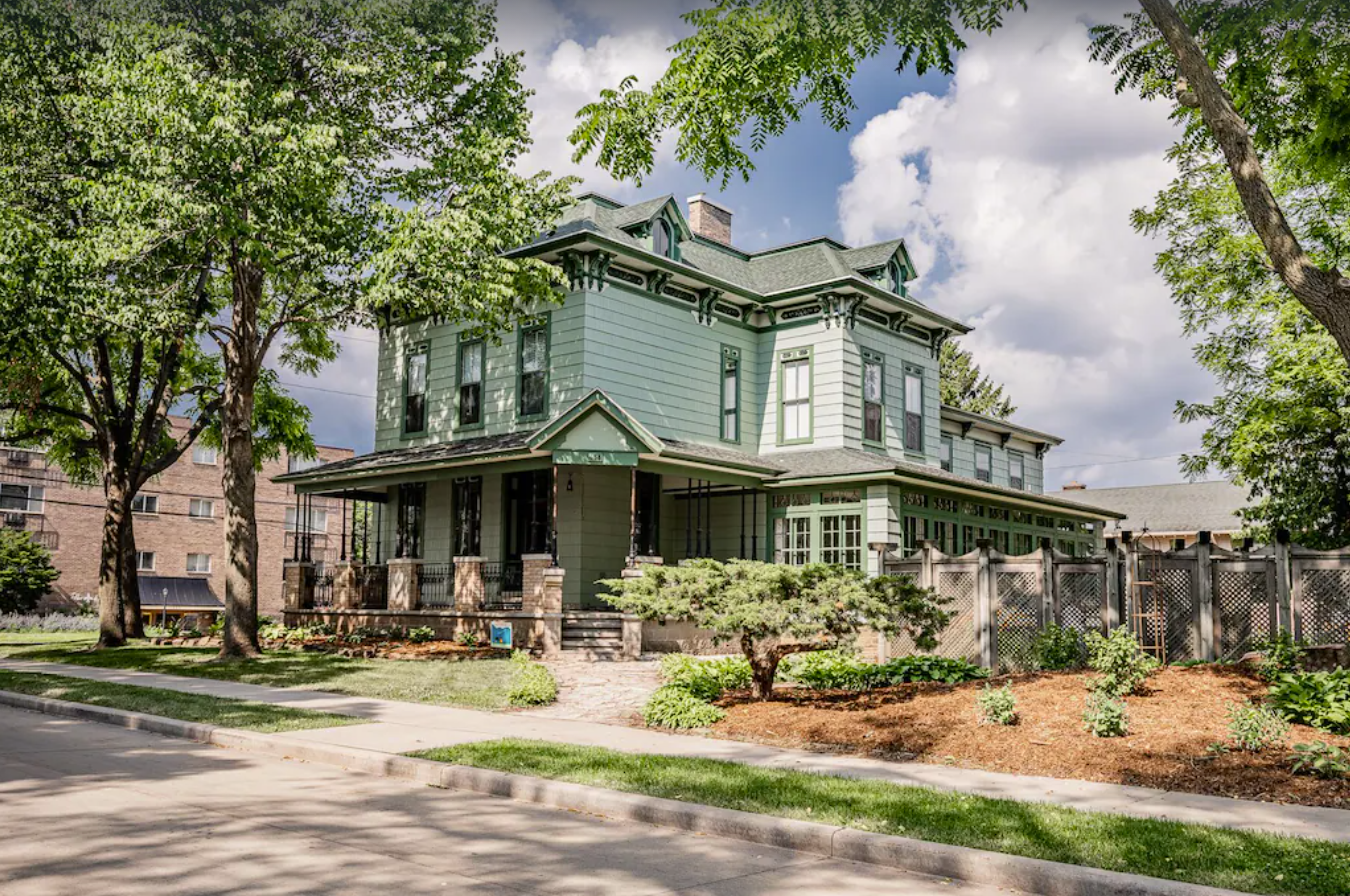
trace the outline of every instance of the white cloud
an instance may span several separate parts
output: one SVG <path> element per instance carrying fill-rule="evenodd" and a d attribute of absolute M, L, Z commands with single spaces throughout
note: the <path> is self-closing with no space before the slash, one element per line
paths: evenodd
<path fill-rule="evenodd" d="M 1049 456 L 1049 488 L 1071 478 L 1099 484 L 1178 479 L 1175 459 L 1128 465 L 1110 461 L 1191 451 L 1198 443 L 1198 428 L 1176 424 L 1171 415 L 1176 399 L 1205 395 L 1213 384 L 1191 359 L 1168 288 L 1151 269 L 1158 244 L 1132 232 L 1129 211 L 1148 203 L 1173 174 L 1163 155 L 1174 137 L 1165 106 L 1115 92 L 1111 71 L 1088 57 L 1086 26 L 1067 10 L 1050 10 L 1014 18 L 991 38 L 973 37 L 946 95 L 913 94 L 870 122 L 850 144 L 855 172 L 839 193 L 839 216 L 845 239 L 858 244 L 904 235 L 922 271 L 936 267 L 944 276 L 916 283 L 916 298 L 978 327 L 964 342 L 985 370 L 1008 385 L 1024 423 L 1065 436 L 1066 445 Z M 1066 463 L 1097 464 L 1065 470 Z"/>

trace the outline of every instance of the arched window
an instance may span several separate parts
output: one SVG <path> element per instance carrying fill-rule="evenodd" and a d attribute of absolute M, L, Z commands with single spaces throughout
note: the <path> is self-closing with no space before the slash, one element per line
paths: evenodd
<path fill-rule="evenodd" d="M 653 225 L 653 251 L 657 254 L 669 258 L 673 258 L 675 245 L 669 223 L 663 219 L 657 219 Z"/>
<path fill-rule="evenodd" d="M 887 276 L 890 290 L 898 294 L 901 292 L 903 284 L 902 271 L 901 265 L 896 260 L 892 260 L 887 267 Z"/>

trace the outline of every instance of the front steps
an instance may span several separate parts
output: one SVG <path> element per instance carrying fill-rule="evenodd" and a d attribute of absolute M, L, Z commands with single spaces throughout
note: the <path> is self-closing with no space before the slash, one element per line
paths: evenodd
<path fill-rule="evenodd" d="M 618 613 L 593 611 L 565 610 L 562 619 L 562 649 L 568 656 L 590 660 L 613 661 L 623 660 L 623 628 L 622 615 Z"/>

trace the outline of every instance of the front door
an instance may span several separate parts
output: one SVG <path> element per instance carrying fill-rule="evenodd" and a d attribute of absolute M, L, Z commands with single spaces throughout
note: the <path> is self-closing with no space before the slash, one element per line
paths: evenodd
<path fill-rule="evenodd" d="M 551 469 L 542 469 L 509 474 L 505 477 L 504 524 L 504 560 L 518 564 L 524 555 L 550 553 L 552 481 Z"/>

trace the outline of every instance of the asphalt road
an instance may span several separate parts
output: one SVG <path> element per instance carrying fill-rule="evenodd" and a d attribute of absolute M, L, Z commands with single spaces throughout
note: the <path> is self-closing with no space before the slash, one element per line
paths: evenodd
<path fill-rule="evenodd" d="M 979 896 L 1007 892 L 638 824 L 623 823 L 486 796 L 447 791 L 305 763 L 271 759 L 112 727 L 0 707 L 0 893 L 4 896 L 182 896 L 189 894 L 304 894 L 408 896 L 415 894 L 690 894 L 724 896 L 895 894 Z"/>

